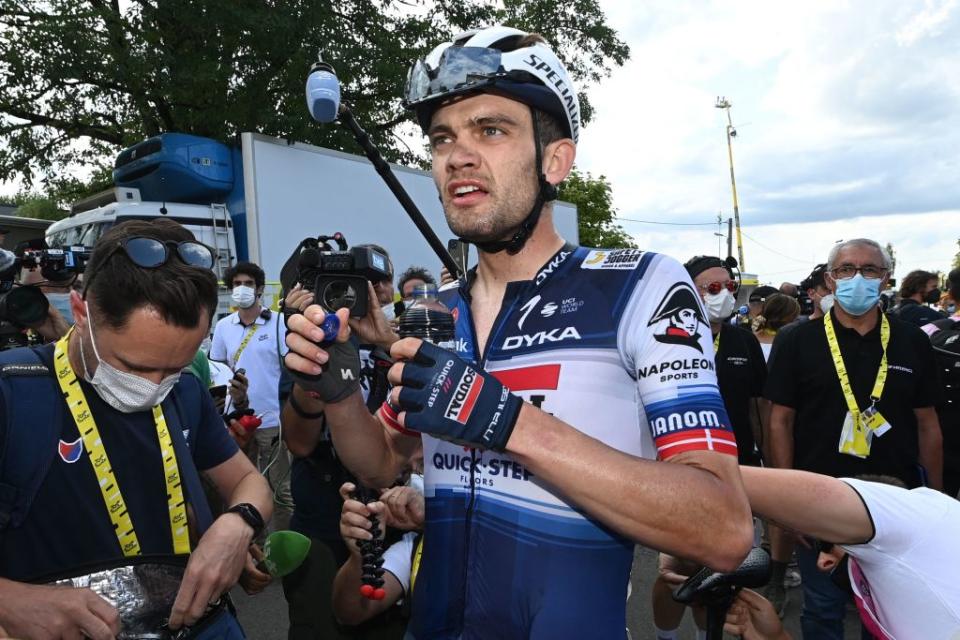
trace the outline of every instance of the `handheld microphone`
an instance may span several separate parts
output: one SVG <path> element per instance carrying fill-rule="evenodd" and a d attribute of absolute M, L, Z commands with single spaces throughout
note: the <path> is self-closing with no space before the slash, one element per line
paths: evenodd
<path fill-rule="evenodd" d="M 306 101 L 309 113 L 314 120 L 321 123 L 330 123 L 337 119 L 340 103 L 340 85 L 332 66 L 324 62 L 320 61 L 311 66 L 306 83 Z"/>
<path fill-rule="evenodd" d="M 273 533 L 268 536 L 263 548 L 264 556 L 262 561 L 258 565 L 258 569 L 266 572 L 275 577 L 283 577 L 295 571 L 304 561 L 311 547 L 311 539 L 297 532 L 288 530 L 281 530 Z"/>

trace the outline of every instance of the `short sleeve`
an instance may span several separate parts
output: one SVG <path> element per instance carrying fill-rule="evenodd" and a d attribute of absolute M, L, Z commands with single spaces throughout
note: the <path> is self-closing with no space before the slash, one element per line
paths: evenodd
<path fill-rule="evenodd" d="M 224 337 L 225 329 L 223 325 L 225 319 L 231 317 L 227 316 L 226 318 L 219 321 L 214 329 L 210 351 L 209 355 L 209 359 L 221 362 L 227 362 L 227 354 L 225 341 Z"/>
<path fill-rule="evenodd" d="M 772 357 L 768 364 L 769 369 L 764 390 L 764 397 L 773 403 L 792 408 L 796 408 L 798 403 L 797 394 L 797 382 L 795 370 L 797 336 L 802 332 L 797 328 L 775 339 L 776 358 Z"/>
<path fill-rule="evenodd" d="M 939 375 L 935 352 L 929 338 L 925 333 L 912 331 L 918 362 L 918 374 L 916 378 L 916 392 L 912 408 L 923 408 L 932 407 L 942 403 L 943 399 L 943 390 Z"/>
<path fill-rule="evenodd" d="M 198 469 L 202 471 L 215 467 L 232 457 L 239 449 L 230 435 L 222 418 L 217 411 L 210 394 L 201 388 L 201 419 L 196 426 L 197 434 L 192 449 L 193 459 Z"/>
<path fill-rule="evenodd" d="M 617 343 L 623 359 L 637 382 L 638 393 L 659 458 L 663 460 L 687 451 L 709 450 L 737 456 L 736 441 L 717 385 L 712 334 L 702 302 L 686 270 L 675 259 L 655 254 L 642 278 L 634 287 L 620 324 Z M 669 371 L 669 376 L 658 375 L 662 371 Z"/>
<path fill-rule="evenodd" d="M 887 484 L 847 478 L 840 478 L 857 492 L 866 508 L 874 528 L 874 538 L 861 545 L 843 545 L 856 557 L 861 549 L 867 548 L 898 557 L 922 541 L 921 531 L 931 531 L 943 525 L 941 521 L 948 516 L 952 499 L 932 489 L 922 488 L 909 490 Z M 923 523 L 922 529 L 918 530 L 917 523 Z"/>
<path fill-rule="evenodd" d="M 415 540 L 417 536 L 417 532 L 406 532 L 399 541 L 390 546 L 383 554 L 383 569 L 389 572 L 395 576 L 403 589 L 404 595 L 408 594 L 412 565 L 412 559 Z"/>

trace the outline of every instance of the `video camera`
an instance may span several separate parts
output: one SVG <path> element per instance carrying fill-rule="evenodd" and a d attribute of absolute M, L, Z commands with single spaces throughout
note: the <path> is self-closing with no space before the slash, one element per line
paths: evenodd
<path fill-rule="evenodd" d="M 18 285 L 15 281 L 22 268 L 39 269 L 46 280 L 61 285 L 71 280 L 84 271 L 89 260 L 92 250 L 86 247 L 77 246 L 64 249 L 46 249 L 28 248 L 18 249 L 16 259 L 11 267 L 0 273 L 0 323 L 8 323 L 20 328 L 40 324 L 48 314 L 49 304 L 47 298 L 37 285 Z"/>
<path fill-rule="evenodd" d="M 344 306 L 349 309 L 352 317 L 365 317 L 368 311 L 368 281 L 378 281 L 392 276 L 391 263 L 386 255 L 368 246 L 355 246 L 349 249 L 345 237 L 338 232 L 332 235 L 306 238 L 298 246 L 281 270 L 281 280 L 284 290 L 288 292 L 298 281 L 305 289 L 314 293 L 315 301 L 331 313 Z M 337 248 L 333 248 L 331 242 L 335 243 Z"/>

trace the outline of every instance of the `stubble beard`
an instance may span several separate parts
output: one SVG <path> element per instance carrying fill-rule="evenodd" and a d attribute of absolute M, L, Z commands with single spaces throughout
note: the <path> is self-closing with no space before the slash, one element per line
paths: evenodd
<path fill-rule="evenodd" d="M 515 172 L 509 183 L 501 185 L 490 180 L 485 181 L 492 190 L 488 196 L 490 201 L 484 205 L 484 210 L 480 212 L 467 209 L 457 209 L 445 196 L 443 203 L 445 217 L 452 232 L 458 237 L 475 244 L 508 240 L 514 233 L 518 225 L 528 216 L 536 198 L 536 188 L 531 185 L 530 177 L 534 172 L 533 161 L 527 166 L 520 168 Z"/>

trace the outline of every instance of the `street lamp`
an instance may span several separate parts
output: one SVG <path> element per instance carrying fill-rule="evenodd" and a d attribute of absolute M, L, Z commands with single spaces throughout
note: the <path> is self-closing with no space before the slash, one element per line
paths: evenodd
<path fill-rule="evenodd" d="M 734 218 L 735 222 L 739 265 L 740 271 L 745 270 L 738 201 L 735 179 L 732 149 L 732 138 L 736 137 L 737 132 L 732 123 L 730 113 L 731 103 L 724 97 L 718 95 L 715 105 L 716 108 L 726 110 L 728 122 L 726 129 L 733 201 Z"/>

